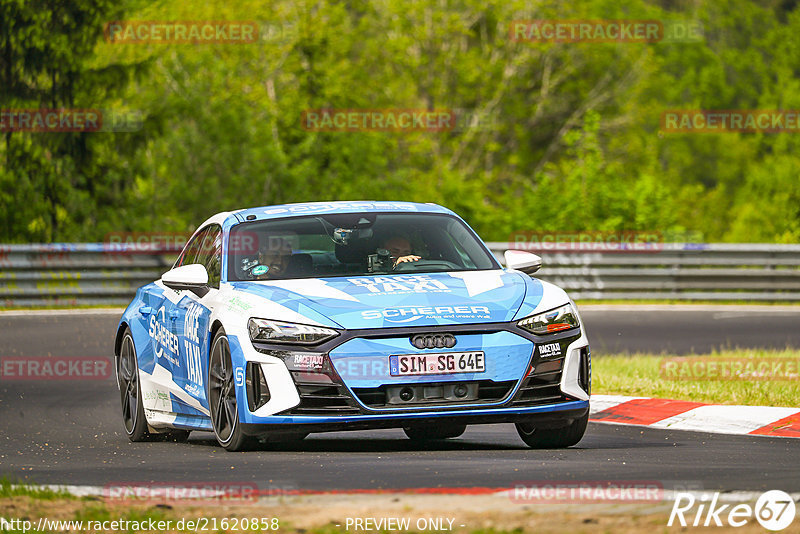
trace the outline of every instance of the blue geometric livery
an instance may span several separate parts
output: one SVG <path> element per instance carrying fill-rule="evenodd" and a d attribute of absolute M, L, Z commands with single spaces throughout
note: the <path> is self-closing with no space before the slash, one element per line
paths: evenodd
<path fill-rule="evenodd" d="M 533 277 L 542 259 L 523 251 L 505 251 L 504 268 L 470 227 L 449 209 L 430 204 L 364 201 L 280 205 L 217 214 L 200 225 L 168 273 L 139 289 L 121 318 L 115 341 L 115 358 L 124 428 L 132 442 L 160 439 L 187 440 L 190 431 L 211 431 L 226 450 L 243 450 L 266 440 L 302 439 L 313 432 L 402 427 L 409 438 L 423 441 L 459 437 L 469 424 L 513 422 L 522 440 L 531 447 L 567 447 L 579 442 L 587 426 L 591 380 L 590 348 L 576 306 L 562 289 Z"/>

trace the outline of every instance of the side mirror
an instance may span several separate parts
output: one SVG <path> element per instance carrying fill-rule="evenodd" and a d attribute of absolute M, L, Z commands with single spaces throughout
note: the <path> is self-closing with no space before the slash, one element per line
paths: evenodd
<path fill-rule="evenodd" d="M 161 280 L 164 285 L 174 290 L 189 290 L 202 297 L 209 292 L 208 279 L 208 274 L 204 265 L 198 264 L 190 264 L 175 268 L 163 274 Z"/>
<path fill-rule="evenodd" d="M 505 262 L 507 268 L 518 270 L 529 275 L 531 275 L 540 269 L 542 265 L 542 258 L 535 254 L 523 251 L 515 250 L 506 250 L 504 253 Z"/>

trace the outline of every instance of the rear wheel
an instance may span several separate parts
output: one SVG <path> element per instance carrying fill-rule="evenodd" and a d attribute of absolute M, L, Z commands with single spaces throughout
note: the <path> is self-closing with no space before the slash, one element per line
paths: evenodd
<path fill-rule="evenodd" d="M 454 424 L 446 425 L 417 425 L 409 427 L 404 427 L 404 431 L 408 438 L 416 441 L 435 440 L 454 438 L 461 436 L 466 431 L 466 425 Z"/>
<path fill-rule="evenodd" d="M 147 423 L 144 413 L 138 369 L 137 355 L 130 330 L 126 329 L 123 336 L 118 363 L 118 374 L 124 427 L 127 435 L 132 442 L 155 441 L 166 441 L 185 442 L 188 438 L 191 431 L 175 429 L 161 433 L 149 432 Z"/>
<path fill-rule="evenodd" d="M 536 428 L 534 423 L 517 423 L 516 428 L 519 435 L 522 439 L 529 447 L 537 449 L 544 449 L 565 448 L 576 444 L 582 439 L 588 423 L 589 413 L 584 416 L 574 420 L 567 426 L 559 428 Z"/>
<path fill-rule="evenodd" d="M 213 430 L 220 445 L 229 451 L 239 451 L 251 448 L 258 442 L 255 438 L 245 435 L 239 422 L 237 401 L 236 397 L 233 368 L 228 340 L 223 329 L 219 328 L 215 336 L 212 345 L 209 369 L 209 403 Z"/>
<path fill-rule="evenodd" d="M 153 439 L 148 431 L 140 391 L 138 367 L 136 352 L 130 330 L 126 328 L 122 340 L 118 362 L 118 373 L 123 421 L 126 434 L 132 442 L 148 441 Z"/>

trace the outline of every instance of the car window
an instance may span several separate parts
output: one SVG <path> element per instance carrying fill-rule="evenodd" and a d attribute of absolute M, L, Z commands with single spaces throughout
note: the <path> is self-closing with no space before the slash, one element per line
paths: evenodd
<path fill-rule="evenodd" d="M 450 215 L 423 213 L 354 213 L 298 217 L 242 223 L 231 228 L 230 242 L 252 242 L 257 244 L 247 250 L 243 247 L 228 250 L 228 279 L 232 281 L 327 277 L 396 273 L 421 273 L 495 269 L 500 267 L 475 234 L 458 218 Z"/>
<path fill-rule="evenodd" d="M 197 263 L 197 256 L 201 248 L 203 241 L 209 228 L 205 228 L 192 237 L 187 244 L 173 267 L 177 267 Z"/>
<path fill-rule="evenodd" d="M 209 286 L 217 288 L 219 287 L 221 268 L 222 238 L 222 229 L 217 225 L 211 225 L 205 233 L 205 237 L 198 253 L 196 262 L 205 266 L 208 273 L 209 281 Z"/>

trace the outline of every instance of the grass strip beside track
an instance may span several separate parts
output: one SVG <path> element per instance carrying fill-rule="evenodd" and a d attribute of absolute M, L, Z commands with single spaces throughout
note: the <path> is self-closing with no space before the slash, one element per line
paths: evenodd
<path fill-rule="evenodd" d="M 795 407 L 800 399 L 800 380 L 795 373 L 800 362 L 800 350 L 777 350 L 743 349 L 717 352 L 701 355 L 677 356 L 638 353 L 630 355 L 593 355 L 592 367 L 593 393 L 662 398 L 721 404 Z M 706 362 L 739 362 L 746 368 L 751 368 L 764 361 L 783 363 L 780 379 L 773 377 L 755 377 L 747 372 L 732 378 L 711 378 L 700 375 L 709 374 L 710 368 L 702 363 L 695 367 L 697 361 Z M 676 363 L 680 380 L 668 375 L 662 368 L 666 360 Z"/>
<path fill-rule="evenodd" d="M 173 526 L 180 520 L 206 520 L 207 529 L 192 529 L 138 530 L 151 533 L 170 532 L 222 533 L 233 532 L 276 532 L 298 534 L 329 534 L 361 532 L 388 532 L 384 529 L 363 530 L 348 526 L 347 518 L 407 518 L 410 524 L 408 529 L 391 530 L 391 532 L 416 532 L 422 534 L 446 531 L 462 534 L 544 534 L 568 532 L 579 534 L 609 533 L 630 534 L 644 531 L 671 533 L 685 532 L 685 527 L 666 525 L 673 502 L 671 498 L 641 503 L 621 501 L 591 502 L 566 501 L 562 503 L 526 501 L 518 502 L 505 495 L 454 495 L 390 494 L 382 495 L 357 495 L 351 494 L 269 498 L 247 503 L 208 503 L 204 505 L 171 501 L 141 503 L 134 501 L 116 502 L 100 497 L 85 497 L 77 499 L 42 500 L 32 496 L 0 497 L 0 518 L 24 518 L 37 524 L 38 519 L 82 521 L 83 531 L 110 534 L 111 530 L 92 531 L 85 529 L 88 521 L 170 521 Z M 235 518 L 276 518 L 280 521 L 278 530 L 231 529 Z M 446 518 L 453 521 L 444 529 L 420 529 L 417 522 L 428 518 Z M 736 529 L 736 533 L 764 532 L 754 520 L 747 525 Z M 718 528 L 714 532 L 726 532 L 734 529 Z M 12 528 L 8 532 L 23 532 Z"/>

